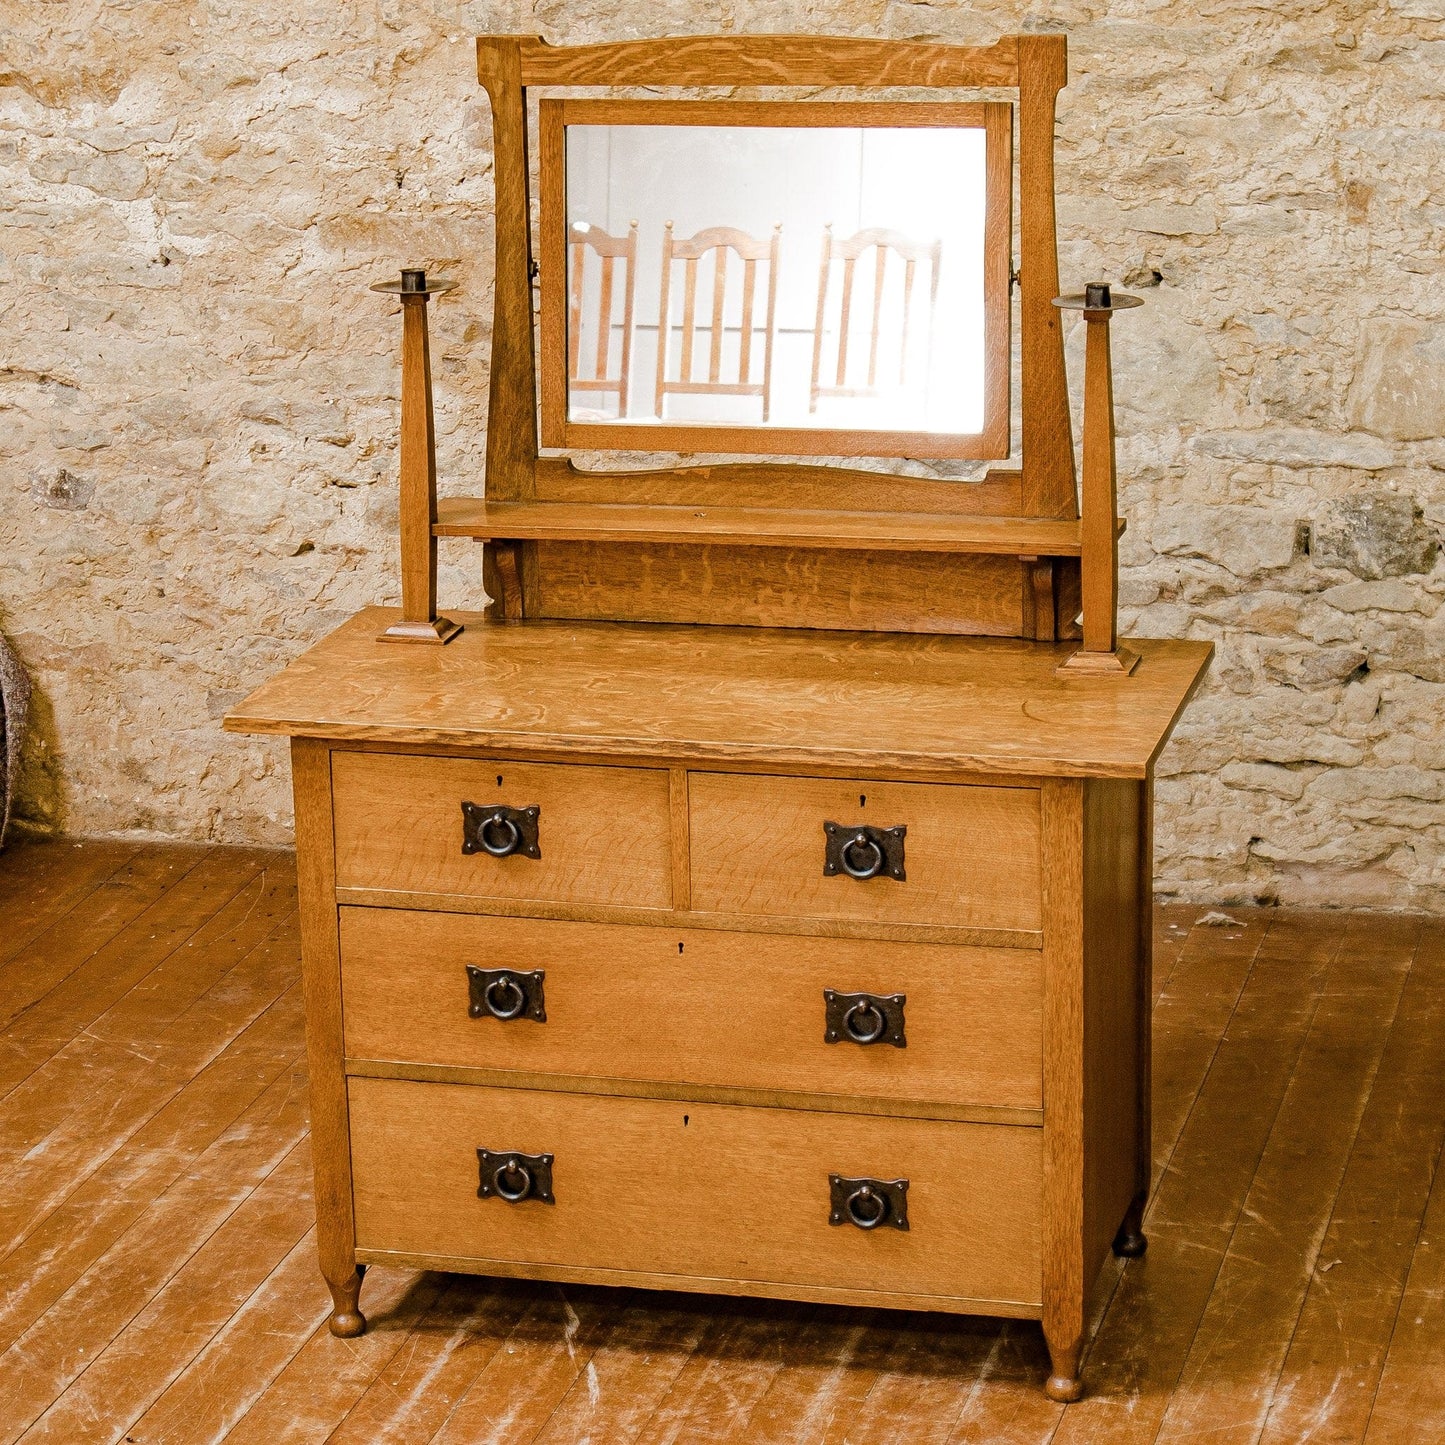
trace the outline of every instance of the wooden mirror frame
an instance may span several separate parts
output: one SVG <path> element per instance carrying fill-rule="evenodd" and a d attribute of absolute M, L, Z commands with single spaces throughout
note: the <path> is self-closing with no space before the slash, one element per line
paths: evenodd
<path fill-rule="evenodd" d="M 1025 517 L 1070 520 L 1078 517 L 1071 422 L 1060 319 L 1052 302 L 1059 292 L 1054 197 L 1054 130 L 1057 94 L 1067 82 L 1066 38 L 1059 34 L 1005 36 L 988 47 L 964 47 L 928 42 L 774 35 L 689 37 L 558 48 L 535 36 L 484 36 L 477 39 L 478 75 L 492 109 L 496 272 L 487 453 L 487 494 L 498 501 L 531 501 L 536 495 L 539 440 L 533 318 L 526 91 L 538 87 L 869 87 L 947 89 L 1016 89 L 1019 186 L 1019 275 L 1021 346 L 1021 456 L 1018 470 L 995 475 L 1017 502 L 1001 507 L 997 493 L 985 484 L 974 507 L 963 498 L 939 510 L 1006 512 Z"/>
<path fill-rule="evenodd" d="M 543 99 L 539 104 L 538 149 L 540 184 L 539 276 L 541 293 L 541 440 L 544 447 L 799 456 L 913 457 L 997 460 L 1009 455 L 1010 407 L 1010 286 L 1012 239 L 1012 105 L 1004 102 L 912 102 L 596 100 Z M 982 130 L 985 136 L 985 217 L 983 247 L 984 327 L 984 425 L 974 433 L 658 421 L 573 421 L 569 410 L 568 287 L 565 134 L 568 125 L 941 129 Z"/>

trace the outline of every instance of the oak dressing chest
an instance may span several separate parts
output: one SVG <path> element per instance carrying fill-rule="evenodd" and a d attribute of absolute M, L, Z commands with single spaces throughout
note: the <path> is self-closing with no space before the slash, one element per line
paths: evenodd
<path fill-rule="evenodd" d="M 1100 286 L 1059 298 L 1051 175 L 1054 99 L 1065 78 L 1063 38 L 1019 35 L 976 50 L 919 42 L 727 37 L 556 49 L 526 38 L 479 41 L 479 69 L 493 112 L 497 257 L 485 500 L 436 497 L 426 306 L 443 288 L 419 270 L 402 275 L 401 608 L 364 610 L 237 706 L 229 730 L 291 735 L 320 1254 L 339 1336 L 362 1332 L 361 1272 L 380 1264 L 1041 1319 L 1052 1356 L 1051 1396 L 1077 1399 L 1088 1290 L 1109 1250 L 1140 1253 L 1148 1183 L 1152 765 L 1210 658 L 1206 643 L 1118 642 L 1110 316 L 1129 301 Z M 1009 451 L 1010 334 L 1018 314 L 1021 465 L 966 482 L 880 475 L 859 465 L 759 460 L 592 471 L 559 454 L 588 446 L 765 456 L 999 458 Z M 725 154 L 759 176 L 804 130 L 811 173 L 863 178 L 811 214 L 797 174 L 691 198 L 657 171 L 656 154 Z M 437 615 L 436 536 L 482 539 L 487 614 Z M 1018 102 L 751 100 L 760 88 L 1016 91 Z M 1076 475 L 1060 325 L 1072 305 L 1087 324 L 1082 490 Z M 552 88 L 732 86 L 730 101 L 556 99 Z M 916 201 L 915 155 L 947 159 L 968 202 Z M 539 152 L 540 221 L 533 237 L 528 105 Z M 1020 223 L 1018 267 L 1012 237 L 1015 134 Z"/>

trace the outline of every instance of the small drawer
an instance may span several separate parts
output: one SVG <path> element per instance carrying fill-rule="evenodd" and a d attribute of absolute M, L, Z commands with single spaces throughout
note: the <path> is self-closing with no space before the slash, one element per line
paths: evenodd
<path fill-rule="evenodd" d="M 666 1285 L 667 1277 L 921 1297 L 945 1308 L 947 1299 L 1037 1307 L 1041 1299 L 1042 1133 L 1041 1129 L 352 1077 L 349 1088 L 356 1237 L 359 1250 L 559 1268 L 634 1272 Z M 908 1229 L 832 1224 L 830 1175 L 907 1182 Z M 480 1197 L 479 1150 L 548 1157 L 552 1202 Z"/>
<path fill-rule="evenodd" d="M 668 774 L 660 769 L 576 766 L 347 752 L 337 752 L 332 761 L 337 885 L 347 887 L 580 903 L 666 908 L 672 903 Z M 484 846 L 478 846 L 476 820 L 500 806 L 516 811 L 524 830 L 536 826 L 536 857 L 523 851 L 530 838 L 512 838 L 508 821 L 488 829 Z M 493 856 L 486 846 L 503 849 L 514 843 L 523 844 L 508 856 Z M 472 805 L 473 828 L 464 830 L 464 804 Z"/>
<path fill-rule="evenodd" d="M 692 907 L 697 910 L 747 914 L 823 917 L 876 922 L 1036 931 L 1041 927 L 1040 818 L 1037 789 L 693 773 L 689 775 Z M 866 829 L 877 830 L 870 840 L 850 849 L 841 867 L 838 844 Z M 840 825 L 830 853 L 826 824 Z M 848 876 L 849 867 L 862 874 L 876 867 L 874 877 Z"/>
<path fill-rule="evenodd" d="M 973 948 L 581 923 L 348 907 L 340 910 L 345 1050 L 352 1059 L 403 1062 L 1025 1109 L 1042 1107 L 1041 957 L 1037 950 Z M 849 1004 L 834 1002 L 838 1041 L 828 1042 L 825 990 L 903 997 L 902 1005 L 865 1006 L 847 1018 Z M 884 1041 L 858 1043 L 846 1035 L 877 1032 L 883 1012 L 903 1022 L 903 1047 Z M 536 983 L 478 979 L 474 992 L 467 968 L 543 974 Z M 540 993 L 544 1022 L 519 993 Z"/>

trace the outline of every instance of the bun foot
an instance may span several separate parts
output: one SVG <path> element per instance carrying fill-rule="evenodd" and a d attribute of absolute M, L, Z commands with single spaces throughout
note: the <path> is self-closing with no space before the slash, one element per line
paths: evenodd
<path fill-rule="evenodd" d="M 1113 1252 L 1116 1256 L 1126 1258 L 1138 1258 L 1145 1254 L 1148 1242 L 1141 1227 L 1146 1199 L 1142 1194 L 1132 1201 L 1120 1226 L 1112 1245 Z"/>
<path fill-rule="evenodd" d="M 327 1280 L 333 1303 L 333 1311 L 328 1322 L 330 1331 L 335 1336 L 341 1338 L 352 1338 L 363 1335 L 368 1323 L 358 1307 L 359 1295 L 365 1267 L 356 1267 L 348 1277 L 339 1281 Z"/>
<path fill-rule="evenodd" d="M 366 1328 L 366 1319 L 359 1310 L 338 1310 L 331 1315 L 329 1322 L 329 1328 L 332 1335 L 341 1338 L 352 1338 L 362 1335 Z"/>
<path fill-rule="evenodd" d="M 1132 1230 L 1126 1226 L 1119 1231 L 1112 1244 L 1113 1253 L 1119 1257 L 1132 1259 L 1141 1257 L 1146 1253 L 1148 1241 L 1142 1231 L 1136 1228 Z"/>
<path fill-rule="evenodd" d="M 1077 1376 L 1067 1376 L 1056 1374 L 1050 1376 L 1045 1385 L 1045 1394 L 1052 1400 L 1063 1403 L 1071 1403 L 1080 1400 L 1084 1393 L 1084 1387 L 1081 1379 Z"/>
<path fill-rule="evenodd" d="M 1046 1342 L 1049 1348 L 1051 1373 L 1045 1385 L 1045 1394 L 1052 1400 L 1063 1403 L 1070 1403 L 1080 1400 L 1084 1393 L 1084 1387 L 1080 1375 L 1080 1362 L 1082 1351 L 1082 1339 L 1077 1334 L 1065 1344 L 1059 1344 L 1046 1333 Z"/>

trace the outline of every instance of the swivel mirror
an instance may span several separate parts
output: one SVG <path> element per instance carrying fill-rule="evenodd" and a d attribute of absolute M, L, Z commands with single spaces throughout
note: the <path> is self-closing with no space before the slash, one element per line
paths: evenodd
<path fill-rule="evenodd" d="M 1007 454 L 1011 108 L 1006 104 L 542 101 L 540 111 L 544 443 L 557 446 L 792 454 L 1001 457 Z"/>

